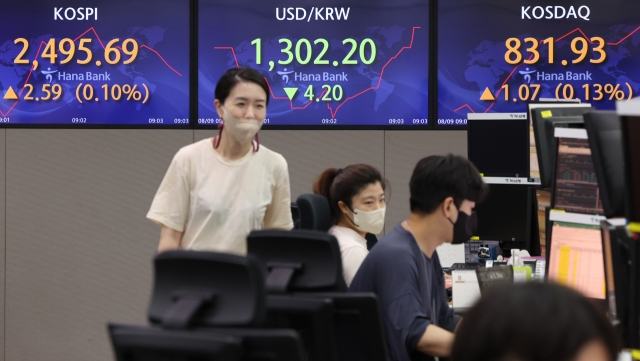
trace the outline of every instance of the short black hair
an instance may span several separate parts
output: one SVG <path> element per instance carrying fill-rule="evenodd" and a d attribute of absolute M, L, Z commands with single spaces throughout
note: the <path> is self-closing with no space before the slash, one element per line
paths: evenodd
<path fill-rule="evenodd" d="M 527 361 L 566 361 L 573 360 L 582 347 L 592 341 L 602 341 L 610 358 L 602 361 L 615 361 L 620 348 L 614 329 L 603 313 L 596 308 L 591 302 L 577 292 L 561 285 L 552 283 L 529 282 L 528 283 L 505 286 L 490 289 L 465 315 L 456 333 L 451 356 L 452 361 L 473 361 L 477 360 L 490 361 L 518 360 Z"/>
<path fill-rule="evenodd" d="M 488 187 L 484 182 L 477 169 L 471 162 L 460 156 L 450 154 L 443 156 L 431 156 L 421 159 L 417 164 L 413 172 L 410 182 L 410 207 L 412 213 L 425 214 L 432 214 L 447 197 L 453 197 L 455 204 L 458 208 L 465 199 L 475 202 L 482 202 L 488 193 Z"/>
<path fill-rule="evenodd" d="M 262 75 L 255 69 L 247 67 L 241 67 L 237 68 L 233 68 L 229 69 L 222 75 L 217 84 L 215 90 L 215 99 L 219 100 L 223 104 L 233 88 L 240 82 L 251 82 L 260 86 L 266 92 L 266 104 L 268 105 L 270 98 L 270 94 L 268 85 L 263 75 Z"/>

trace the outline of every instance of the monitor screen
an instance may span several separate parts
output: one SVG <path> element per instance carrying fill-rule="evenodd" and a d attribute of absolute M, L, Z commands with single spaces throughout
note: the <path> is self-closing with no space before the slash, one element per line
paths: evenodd
<path fill-rule="evenodd" d="M 568 115 L 558 109 L 550 110 L 546 108 L 541 108 L 532 110 L 534 134 L 536 145 L 536 155 L 538 160 L 540 180 L 542 188 L 551 188 L 553 181 L 553 175 L 555 167 L 557 155 L 557 140 L 555 136 L 555 128 L 574 127 L 584 127 L 584 119 L 581 113 L 575 114 L 571 112 L 585 112 L 590 108 L 578 109 L 571 109 L 567 111 Z"/>
<path fill-rule="evenodd" d="M 525 113 L 492 113 L 488 114 L 469 114 L 468 143 L 468 158 L 478 169 L 483 176 L 490 177 L 529 177 L 529 130 L 528 121 Z"/>
<path fill-rule="evenodd" d="M 605 299 L 605 283 L 604 266 L 600 230 L 598 226 L 559 222 L 553 222 L 551 233 L 548 273 L 549 279 L 579 291 L 586 297 L 597 299 Z"/>
<path fill-rule="evenodd" d="M 624 208 L 624 157 L 622 143 L 622 137 L 620 117 L 613 111 L 593 111 L 584 115 L 586 129 L 588 134 L 589 142 L 601 197 L 603 203 L 604 213 L 607 218 L 621 217 L 625 217 Z"/>
<path fill-rule="evenodd" d="M 6 1 L 0 17 L 0 124 L 37 125 L 61 125 L 164 126 L 189 127 L 190 0 L 69 0 L 61 2 L 50 0 Z"/>
<path fill-rule="evenodd" d="M 616 100 L 627 99 L 640 91 L 640 67 L 636 66 L 640 55 L 639 30 L 640 24 L 640 2 L 633 0 L 598 1 L 594 0 L 535 3 L 523 0 L 510 1 L 496 0 L 448 0 L 438 2 L 437 17 L 437 63 L 437 126 L 465 125 L 467 113 L 500 112 L 521 112 L 526 110 L 526 102 L 542 98 L 577 99 L 590 102 L 598 109 L 614 109 Z"/>
<path fill-rule="evenodd" d="M 504 184 L 489 184 L 489 193 L 486 199 L 475 207 L 478 219 L 478 227 L 474 236 L 478 237 L 482 241 L 488 240 L 505 241 L 526 241 L 530 232 L 531 214 L 532 209 L 530 194 L 530 187 L 522 185 Z"/>
<path fill-rule="evenodd" d="M 618 314 L 616 300 L 615 273 L 614 275 L 614 263 L 612 239 L 610 229 L 606 222 L 602 222 L 601 231 L 603 254 L 605 277 L 606 293 L 607 305 L 610 316 L 614 319 L 618 319 Z"/>
<path fill-rule="evenodd" d="M 588 139 L 558 138 L 558 148 L 554 194 L 552 205 L 554 209 L 557 209 L 575 213 L 597 214 L 602 215 L 604 212 L 600 196 L 599 189 L 589 146 Z"/>
<path fill-rule="evenodd" d="M 210 125 L 219 123 L 220 119 L 213 105 L 215 86 L 222 74 L 229 68 L 247 66 L 257 69 L 267 80 L 271 96 L 264 125 L 311 126 L 378 126 L 395 127 L 428 125 L 429 21 L 429 0 L 356 0 L 348 2 L 333 0 L 304 2 L 289 0 L 259 1 L 237 0 L 200 0 L 198 28 L 199 39 L 198 70 L 198 125 Z"/>
<path fill-rule="evenodd" d="M 623 119 L 623 127 L 622 131 L 625 150 L 625 169 L 627 185 L 627 198 L 628 205 L 627 209 L 628 215 L 627 217 L 630 222 L 640 222 L 640 144 L 637 139 L 640 139 L 640 116 L 626 116 L 621 118 Z"/>
<path fill-rule="evenodd" d="M 552 111 L 557 108 L 564 108 L 562 114 L 571 115 L 578 115 L 583 113 L 591 108 L 590 104 L 576 103 L 570 103 L 567 101 L 557 101 L 552 103 L 540 101 L 542 102 L 532 103 L 528 104 L 528 114 L 530 129 L 529 128 L 530 160 L 530 177 L 539 179 L 541 178 L 537 147 L 534 127 L 536 126 L 533 117 L 533 112 L 535 109 L 542 108 Z M 573 108 L 582 108 L 570 114 L 566 114 Z"/>

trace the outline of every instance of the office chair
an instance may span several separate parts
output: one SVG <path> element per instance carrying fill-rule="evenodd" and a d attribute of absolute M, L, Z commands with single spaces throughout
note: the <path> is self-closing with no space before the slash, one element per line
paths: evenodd
<path fill-rule="evenodd" d="M 327 232 L 332 225 L 331 218 L 331 213 L 329 203 L 325 197 L 317 194 L 303 194 L 298 197 L 296 201 L 299 211 L 300 229 L 306 229 Z"/>
<path fill-rule="evenodd" d="M 260 261 L 250 256 L 245 257 L 234 255 L 209 252 L 180 251 L 161 252 L 154 260 L 154 280 L 153 291 L 148 313 L 149 321 L 156 326 L 149 327 L 115 324 L 109 324 L 108 328 L 117 361 L 181 360 L 232 361 L 284 360 L 306 361 L 305 351 L 299 334 L 293 330 L 254 328 L 264 326 L 267 315 L 267 297 L 264 283 L 266 271 Z"/>
<path fill-rule="evenodd" d="M 299 208 L 296 202 L 291 202 L 290 209 L 291 209 L 292 219 L 294 223 L 294 229 L 300 229 L 300 215 Z"/>
<path fill-rule="evenodd" d="M 346 285 L 343 278 L 341 257 L 339 247 L 335 237 L 325 232 L 303 229 L 290 231 L 274 230 L 261 230 L 251 232 L 247 238 L 248 254 L 259 259 L 267 266 L 269 272 L 266 279 L 268 316 L 266 326 L 274 328 L 292 328 L 299 332 L 312 360 L 338 361 L 343 359 L 339 357 L 334 319 L 336 308 L 334 297 L 325 297 L 312 295 L 322 292 L 343 292 L 342 295 L 346 295 Z"/>

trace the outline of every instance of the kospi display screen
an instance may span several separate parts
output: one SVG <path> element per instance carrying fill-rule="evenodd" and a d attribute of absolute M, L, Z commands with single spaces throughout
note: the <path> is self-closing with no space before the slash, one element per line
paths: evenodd
<path fill-rule="evenodd" d="M 640 1 L 634 0 L 598 1 L 594 0 L 553 2 L 486 0 L 441 0 L 438 4 L 438 43 L 437 115 L 436 126 L 465 126 L 468 112 L 526 112 L 526 103 L 543 98 L 568 99 L 580 99 L 599 109 L 614 109 L 616 100 L 627 100 L 640 92 Z"/>
<path fill-rule="evenodd" d="M 428 111 L 429 0 L 317 0 L 304 2 L 289 0 L 257 1 L 239 0 L 200 0 L 198 7 L 199 48 L 198 53 L 198 125 L 215 125 L 221 121 L 213 106 L 215 85 L 223 73 L 229 68 L 247 66 L 257 69 L 267 80 L 272 97 L 267 110 L 266 125 L 325 126 L 393 126 L 398 127 L 429 124 Z"/>
<path fill-rule="evenodd" d="M 30 0 L 4 2 L 0 14 L 0 124 L 32 124 L 108 125 L 189 126 L 189 40 L 190 2 L 186 0 Z"/>

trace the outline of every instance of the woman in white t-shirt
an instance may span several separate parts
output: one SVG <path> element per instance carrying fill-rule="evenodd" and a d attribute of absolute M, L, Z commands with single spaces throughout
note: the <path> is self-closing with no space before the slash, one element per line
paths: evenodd
<path fill-rule="evenodd" d="M 348 287 L 368 252 L 367 243 L 365 237 L 366 233 L 379 234 L 384 226 L 384 218 L 386 209 L 385 196 L 385 183 L 379 171 L 370 165 L 362 164 L 354 164 L 341 169 L 330 168 L 321 173 L 313 185 L 314 193 L 322 195 L 329 200 L 333 225 L 328 232 L 335 236 L 340 246 L 343 269 L 343 274 Z"/>
<path fill-rule="evenodd" d="M 147 218 L 162 226 L 158 251 L 177 249 L 205 250 L 246 255 L 246 237 L 250 231 L 265 228 L 292 229 L 293 225 L 290 207 L 290 187 L 287 162 L 281 155 L 259 144 L 257 134 L 265 118 L 269 95 L 268 85 L 260 73 L 250 68 L 235 68 L 227 71 L 216 84 L 214 104 L 218 114 L 223 119 L 218 136 L 200 141 L 182 148 L 175 155 L 153 200 Z"/>

